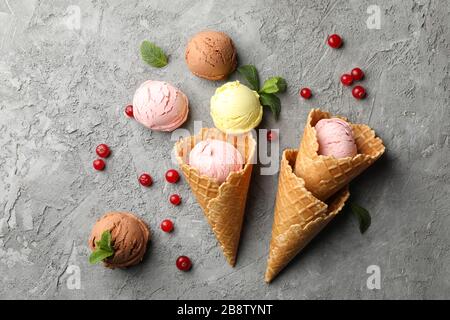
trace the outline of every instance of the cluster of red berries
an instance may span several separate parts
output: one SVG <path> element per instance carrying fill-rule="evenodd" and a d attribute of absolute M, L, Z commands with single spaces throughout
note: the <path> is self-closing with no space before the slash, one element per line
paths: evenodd
<path fill-rule="evenodd" d="M 104 159 L 110 156 L 111 152 L 109 147 L 105 144 L 101 144 L 96 147 L 96 154 L 100 157 L 93 161 L 93 165 L 94 169 L 100 171 L 104 170 L 104 169 L 106 165 L 105 161 L 102 159 Z"/>
<path fill-rule="evenodd" d="M 357 68 L 352 69 L 350 73 L 348 74 L 343 74 L 340 79 L 342 84 L 345 86 L 350 86 L 352 85 L 354 81 L 359 81 L 363 79 L 364 77 L 364 73 L 361 69 L 356 67 Z M 352 90 L 352 95 L 357 99 L 362 99 L 366 96 L 366 92 L 364 87 L 357 85 L 359 86 L 355 86 Z"/>
<path fill-rule="evenodd" d="M 188 271 L 192 268 L 192 263 L 190 259 L 186 256 L 181 256 L 177 258 L 176 263 L 177 268 L 182 271 Z M 174 169 L 170 169 L 166 171 L 165 176 L 166 181 L 173 184 L 178 182 L 180 177 L 178 171 Z M 161 222 L 160 227 L 163 232 L 169 233 L 173 231 L 174 225 L 173 221 L 169 219 L 166 219 Z M 169 197 L 169 201 L 174 205 L 179 205 L 181 202 L 181 197 L 177 194 L 173 194 Z"/>
<path fill-rule="evenodd" d="M 100 158 L 93 161 L 93 166 L 95 170 L 100 171 L 104 171 L 106 164 L 103 159 L 107 158 L 111 153 L 110 148 L 105 144 L 101 144 L 96 147 L 96 153 Z M 153 184 L 153 180 L 149 173 L 143 173 L 139 176 L 138 180 L 141 185 L 145 187 L 149 187 Z M 166 172 L 165 177 L 167 182 L 172 183 L 176 183 L 180 177 L 178 171 L 171 169 Z M 181 202 L 181 197 L 177 194 L 173 194 L 169 196 L 169 201 L 174 205 L 179 205 Z"/>
<path fill-rule="evenodd" d="M 351 86 L 354 81 L 358 81 L 363 79 L 364 75 L 363 71 L 359 68 L 353 68 L 350 74 L 343 74 L 341 77 L 341 83 L 345 86 Z M 328 37 L 327 42 L 330 47 L 337 49 L 341 47 L 343 43 L 342 39 L 338 34 L 333 34 Z M 359 99 L 363 99 L 366 95 L 366 91 L 364 87 L 357 85 L 352 90 L 352 94 L 354 98 Z M 313 96 L 310 88 L 302 88 L 299 93 L 301 97 L 305 99 L 309 99 Z"/>

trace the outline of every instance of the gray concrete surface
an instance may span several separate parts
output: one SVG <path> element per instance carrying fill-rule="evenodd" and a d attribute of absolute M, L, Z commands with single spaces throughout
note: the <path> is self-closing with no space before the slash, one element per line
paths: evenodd
<path fill-rule="evenodd" d="M 450 212 L 449 162 L 450 154 L 449 5 L 447 1 L 414 0 L 322 1 L 166 1 L 72 0 L 68 1 L 0 0 L 0 298 L 38 299 L 63 298 L 125 299 L 208 298 L 344 299 L 357 298 L 450 298 Z M 353 121 L 369 123 L 384 140 L 388 150 L 386 156 L 352 184 L 353 199 L 371 211 L 373 222 L 367 233 L 361 236 L 352 214 L 343 213 L 269 286 L 263 282 L 271 228 L 277 176 L 261 176 L 259 167 L 255 168 L 237 265 L 234 269 L 228 266 L 186 183 L 169 185 L 163 181 L 164 171 L 172 166 L 169 151 L 173 145 L 169 134 L 152 132 L 123 117 L 122 111 L 141 82 L 148 79 L 160 79 L 174 83 L 188 95 L 191 104 L 190 119 L 184 127 L 191 130 L 195 119 L 211 125 L 208 100 L 219 84 L 198 79 L 189 73 L 183 59 L 185 44 L 191 35 L 205 28 L 224 30 L 235 40 L 241 64 L 254 63 L 263 78 L 279 74 L 287 80 L 290 89 L 282 98 L 282 114 L 277 123 L 267 111 L 262 128 L 280 128 L 280 149 L 296 146 L 310 107 L 318 107 L 347 116 Z M 127 270 L 110 270 L 88 264 L 87 241 L 91 226 L 100 215 L 109 210 L 127 210 L 143 217 L 151 226 L 153 237 L 147 257 L 141 265 Z M 137 48 L 143 39 L 153 40 L 170 55 L 170 65 L 160 70 L 149 67 L 140 60 Z M 339 84 L 339 75 L 355 66 L 363 67 L 367 76 L 363 83 L 369 94 L 365 101 L 356 101 L 349 90 Z M 104 173 L 92 170 L 95 145 L 108 142 L 113 151 Z M 368 290 L 366 268 L 371 265 L 380 266 L 381 289 Z M 381 29 L 369 29 L 366 23 L 369 5 L 378 5 L 381 13 Z M 177 272 L 174 261 L 179 254 L 188 254 L 195 263 L 190 273 Z M 336 51 L 323 44 L 326 36 L 334 31 L 345 38 L 345 47 Z M 158 225 L 164 217 L 170 217 L 176 222 L 176 232 L 170 236 L 159 231 Z M 149 171 L 155 179 L 154 187 L 143 189 L 135 179 L 143 171 Z M 308 102 L 297 97 L 300 86 L 310 86 L 315 97 Z M 185 201 L 174 209 L 166 199 L 171 192 L 179 192 Z M 76 289 L 76 275 L 80 275 L 81 287 Z M 78 9 L 81 17 L 79 27 L 76 20 Z"/>

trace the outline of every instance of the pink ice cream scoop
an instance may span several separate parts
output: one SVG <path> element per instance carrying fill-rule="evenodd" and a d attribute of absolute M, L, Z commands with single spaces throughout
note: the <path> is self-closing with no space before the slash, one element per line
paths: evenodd
<path fill-rule="evenodd" d="M 220 140 L 209 139 L 200 142 L 192 149 L 189 155 L 189 165 L 195 168 L 203 175 L 216 179 L 219 184 L 223 183 L 231 172 L 233 172 L 241 170 L 244 164 L 244 160 L 240 152 L 230 143 Z"/>
<path fill-rule="evenodd" d="M 179 127 L 186 121 L 189 109 L 188 106 L 188 100 L 185 94 L 178 89 L 167 82 L 149 80 L 141 84 L 141 85 L 135 92 L 133 100 L 133 106 L 134 118 L 143 125 L 155 131 L 172 131 Z"/>
<path fill-rule="evenodd" d="M 316 134 L 319 145 L 319 155 L 332 156 L 336 158 L 352 157 L 357 154 L 357 150 L 351 126 L 344 120 L 336 118 L 332 118 L 328 119 L 322 119 L 317 122 L 315 126 Z"/>

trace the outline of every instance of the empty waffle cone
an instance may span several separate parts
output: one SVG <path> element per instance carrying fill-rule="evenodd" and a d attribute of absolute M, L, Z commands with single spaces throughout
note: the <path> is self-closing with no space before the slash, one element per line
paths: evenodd
<path fill-rule="evenodd" d="M 265 281 L 270 283 L 277 275 L 333 218 L 343 207 L 350 194 L 347 185 L 338 192 L 325 203 L 316 198 L 306 189 L 303 179 L 295 175 L 293 171 L 297 155 L 297 150 L 288 149 L 283 152 L 279 176 L 278 189 L 276 197 L 274 220 L 272 228 L 272 236 L 270 244 L 269 256 L 265 276 Z"/>
<path fill-rule="evenodd" d="M 182 139 L 175 144 L 175 152 L 177 160 L 181 169 L 204 213 L 223 251 L 227 261 L 231 266 L 235 266 L 236 258 L 244 215 L 248 189 L 250 181 L 256 145 L 256 142 L 250 133 L 239 135 L 228 135 L 216 129 L 203 128 L 199 134 Z M 207 176 L 199 174 L 198 170 L 188 165 L 189 154 L 193 147 L 199 142 L 207 139 L 213 139 L 222 140 L 230 143 L 237 148 L 245 160 L 245 164 L 242 170 L 230 173 L 225 182 L 219 185 L 216 180 Z"/>
<path fill-rule="evenodd" d="M 295 173 L 304 180 L 306 189 L 310 191 L 317 198 L 324 201 L 348 184 L 352 180 L 377 160 L 384 153 L 385 148 L 381 139 L 375 136 L 375 132 L 367 125 L 349 123 L 352 127 L 354 137 L 357 148 L 358 154 L 353 157 L 342 158 L 338 159 L 332 156 L 326 156 L 318 155 L 319 145 L 317 141 L 316 132 L 314 127 L 319 120 L 333 117 L 330 113 L 322 111 L 318 109 L 312 109 L 309 114 L 295 164 Z"/>

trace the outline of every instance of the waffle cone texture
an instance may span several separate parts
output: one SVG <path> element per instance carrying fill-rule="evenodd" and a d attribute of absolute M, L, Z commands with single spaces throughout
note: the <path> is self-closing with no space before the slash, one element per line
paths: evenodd
<path fill-rule="evenodd" d="M 357 176 L 377 160 L 384 153 L 385 148 L 381 139 L 375 136 L 375 132 L 367 125 L 349 123 L 352 128 L 355 141 L 357 146 L 358 154 L 353 157 L 349 157 L 337 159 L 332 156 L 328 156 L 318 155 L 319 146 L 316 135 L 315 125 L 319 120 L 331 118 L 331 114 L 317 109 L 312 109 L 309 114 L 300 145 L 295 164 L 295 174 L 304 180 L 306 189 L 319 199 L 324 201 L 348 184 Z M 342 119 L 347 121 L 347 119 L 341 117 Z"/>
<path fill-rule="evenodd" d="M 271 282 L 278 274 L 328 223 L 343 207 L 350 194 L 347 187 L 344 188 L 331 198 L 327 204 L 321 201 L 305 188 L 305 184 L 303 180 L 294 174 L 293 169 L 297 155 L 297 150 L 288 149 L 283 152 L 279 176 L 278 189 L 276 197 L 274 220 L 272 228 L 272 236 L 270 244 L 269 255 L 265 277 L 266 282 Z"/>
<path fill-rule="evenodd" d="M 381 139 L 376 137 L 374 131 L 365 125 L 351 124 L 358 152 L 357 156 L 339 159 L 329 156 L 318 156 L 319 147 L 314 126 L 320 119 L 332 117 L 329 113 L 314 109 L 309 114 L 299 150 L 288 149 L 283 152 L 279 176 L 278 189 L 276 197 L 274 219 L 267 266 L 265 277 L 266 282 L 271 282 L 286 265 L 327 225 L 343 208 L 350 195 L 348 188 L 349 182 L 367 168 L 383 154 L 385 149 Z"/>
<path fill-rule="evenodd" d="M 203 128 L 198 135 L 181 139 L 175 145 L 175 153 L 177 160 L 185 178 L 188 182 L 192 191 L 201 207 L 207 220 L 211 227 L 222 249 L 227 261 L 231 266 L 235 265 L 243 221 L 244 217 L 247 194 L 250 182 L 253 165 L 253 161 L 256 147 L 256 142 L 250 133 L 242 135 L 228 135 L 216 129 Z M 204 175 L 200 175 L 197 169 L 193 168 L 188 164 L 189 154 L 192 149 L 197 143 L 207 139 L 215 139 L 225 141 L 230 143 L 237 148 L 246 161 L 241 171 L 230 173 L 225 182 L 220 184 L 214 179 Z"/>

